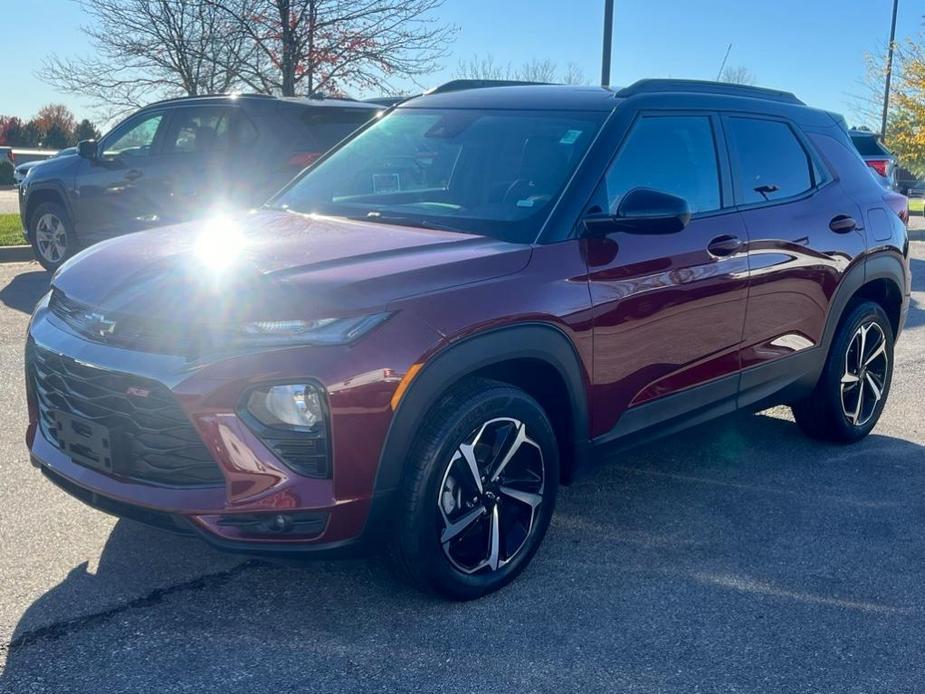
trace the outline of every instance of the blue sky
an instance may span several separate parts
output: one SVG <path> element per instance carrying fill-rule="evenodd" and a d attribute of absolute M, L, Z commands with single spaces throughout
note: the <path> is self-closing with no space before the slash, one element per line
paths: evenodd
<path fill-rule="evenodd" d="M 888 36 L 892 0 L 616 0 L 612 84 L 627 84 L 642 77 L 715 78 L 729 42 L 734 43 L 728 64 L 748 67 L 760 84 L 792 91 L 812 105 L 845 113 L 853 123 L 853 96 L 860 93 L 865 70 L 864 55 L 884 47 Z M 452 77 L 460 59 L 491 53 L 497 63 L 517 65 L 534 58 L 576 63 L 591 81 L 599 79 L 603 0 L 447 0 L 440 12 L 441 18 L 461 28 L 441 71 L 421 81 L 431 86 Z M 0 113 L 30 117 L 44 102 L 64 101 L 81 117 L 92 113 L 80 97 L 59 94 L 33 76 L 43 57 L 53 51 L 63 55 L 87 53 L 90 49 L 79 27 L 86 20 L 79 6 L 70 0 L 2 0 L 4 21 L 0 75 Z M 922 28 L 925 0 L 901 0 L 897 34 L 902 37 L 917 35 Z"/>

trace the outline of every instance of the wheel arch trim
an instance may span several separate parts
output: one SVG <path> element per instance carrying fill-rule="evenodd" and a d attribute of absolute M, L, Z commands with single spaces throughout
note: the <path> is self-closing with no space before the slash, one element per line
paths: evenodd
<path fill-rule="evenodd" d="M 402 396 L 391 422 L 381 451 L 374 489 L 374 495 L 385 494 L 399 487 L 403 478 L 406 457 L 423 416 L 452 384 L 489 366 L 517 359 L 532 359 L 544 362 L 556 370 L 565 384 L 570 402 L 575 447 L 576 465 L 581 463 L 588 444 L 589 430 L 588 379 L 572 340 L 558 326 L 543 322 L 531 322 L 489 329 L 451 343 L 427 359 Z"/>

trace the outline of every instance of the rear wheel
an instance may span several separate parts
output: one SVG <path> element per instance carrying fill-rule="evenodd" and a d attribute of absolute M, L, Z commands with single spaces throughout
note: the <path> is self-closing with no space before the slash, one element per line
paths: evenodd
<path fill-rule="evenodd" d="M 889 319 L 880 305 L 871 301 L 864 301 L 851 308 L 835 334 L 822 376 L 812 394 L 792 407 L 797 423 L 805 433 L 815 438 L 845 443 L 857 441 L 867 435 L 878 422 L 889 393 L 893 364 L 893 332 Z"/>
<path fill-rule="evenodd" d="M 558 451 L 553 430 L 541 406 L 525 392 L 506 384 L 484 379 L 473 379 L 453 388 L 438 404 L 420 430 L 413 451 L 412 466 L 404 487 L 400 512 L 393 539 L 393 557 L 402 572 L 421 588 L 458 600 L 472 599 L 493 591 L 512 581 L 528 564 L 546 533 L 554 507 L 559 478 Z"/>
<path fill-rule="evenodd" d="M 46 270 L 54 271 L 68 258 L 76 251 L 76 239 L 71 222 L 62 205 L 54 202 L 46 202 L 39 205 L 31 217 L 29 235 L 35 256 L 38 261 Z"/>

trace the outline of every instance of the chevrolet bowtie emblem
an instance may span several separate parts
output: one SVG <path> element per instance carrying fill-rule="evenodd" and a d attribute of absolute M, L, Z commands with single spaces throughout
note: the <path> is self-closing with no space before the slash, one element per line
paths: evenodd
<path fill-rule="evenodd" d="M 116 321 L 107 319 L 103 314 L 95 313 L 89 313 L 85 315 L 88 323 L 88 327 L 90 331 L 96 334 L 100 337 L 105 337 L 113 334 L 116 326 Z"/>

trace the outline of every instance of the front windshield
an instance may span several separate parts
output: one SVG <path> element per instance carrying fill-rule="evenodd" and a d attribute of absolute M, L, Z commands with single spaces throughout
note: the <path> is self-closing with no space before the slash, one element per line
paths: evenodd
<path fill-rule="evenodd" d="M 606 114 L 591 112 L 484 110 L 435 110 L 406 108 L 397 110 L 370 126 L 293 184 L 270 204 L 299 212 L 346 217 L 384 223 L 449 229 L 518 242 L 533 242 L 571 174 L 597 132 Z"/>

